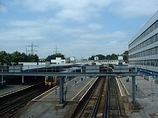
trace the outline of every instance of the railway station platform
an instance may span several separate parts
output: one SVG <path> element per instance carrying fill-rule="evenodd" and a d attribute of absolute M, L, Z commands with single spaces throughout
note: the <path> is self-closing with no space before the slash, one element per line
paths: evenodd
<path fill-rule="evenodd" d="M 32 86 L 33 85 L 6 85 L 6 87 L 2 89 L 0 89 L 0 97 L 6 96 L 6 95 L 14 93 L 28 88 Z"/>
<path fill-rule="evenodd" d="M 59 92 L 58 87 L 55 87 L 47 93 L 45 93 L 41 96 L 38 97 L 34 99 L 27 105 L 16 114 L 13 118 L 29 118 L 27 117 L 34 118 L 43 118 L 48 117 L 59 118 L 63 118 L 65 114 L 69 109 L 72 104 L 76 102 L 75 100 L 75 96 L 80 93 L 80 91 L 86 87 L 93 79 L 93 82 L 95 78 L 86 78 L 84 77 L 82 82 L 81 79 L 83 77 L 77 77 L 75 80 L 74 78 L 70 85 L 67 82 L 67 88 L 68 90 L 66 96 L 67 103 L 60 106 L 59 101 Z M 158 84 L 152 82 L 145 79 L 141 76 L 137 76 L 136 102 L 140 104 L 141 108 L 140 110 L 135 110 L 137 111 L 132 110 L 127 112 L 126 113 L 129 118 L 157 118 L 158 116 Z M 132 78 L 130 77 L 119 77 L 129 94 L 128 97 L 129 102 L 132 102 Z M 127 78 L 129 78 L 129 80 L 127 83 Z M 73 81 L 76 80 L 76 82 Z"/>
<path fill-rule="evenodd" d="M 85 87 L 89 85 L 90 87 L 90 83 L 96 79 L 96 77 L 92 78 L 88 77 L 77 77 L 71 81 L 70 80 L 67 84 L 67 91 L 68 89 L 66 96 L 66 101 L 69 101 L 64 104 L 60 105 L 59 102 L 59 87 L 54 87 L 46 93 L 42 94 L 42 95 L 35 98 L 27 105 L 16 114 L 13 118 L 48 118 L 63 118 L 65 114 L 68 110 L 72 103 L 77 102 L 74 100 L 76 95 L 80 93 Z M 66 84 L 63 86 L 66 87 Z"/>
<path fill-rule="evenodd" d="M 136 97 L 136 102 L 140 104 L 142 108 L 140 111 L 132 112 L 128 114 L 129 118 L 158 118 L 158 84 L 154 83 L 153 81 L 149 81 L 145 79 L 141 76 L 137 76 L 137 80 L 136 84 L 137 82 Z M 130 94 L 128 98 L 129 98 L 129 101 L 133 101 L 131 100 L 132 88 L 132 78 L 129 77 L 129 82 L 126 81 L 127 77 L 122 77 L 121 80 L 127 89 Z"/>

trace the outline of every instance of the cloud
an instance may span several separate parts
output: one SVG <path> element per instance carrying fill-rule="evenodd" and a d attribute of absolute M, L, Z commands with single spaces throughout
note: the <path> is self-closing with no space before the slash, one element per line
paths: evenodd
<path fill-rule="evenodd" d="M 80 36 L 81 39 L 90 40 L 112 40 L 110 39 L 115 40 L 117 39 L 117 40 L 121 38 L 126 38 L 127 36 L 127 34 L 123 32 L 119 31 L 114 31 L 116 32 L 107 32 L 98 34 L 92 33 L 87 33 Z"/>
<path fill-rule="evenodd" d="M 76 11 L 70 10 L 61 10 L 63 11 L 59 11 L 56 15 L 55 17 L 58 19 L 62 19 L 67 20 L 68 19 L 76 21 L 84 21 L 85 19 L 86 18 L 82 16 L 85 16 L 85 13 L 81 10 L 74 10 Z"/>
<path fill-rule="evenodd" d="M 6 6 L 1 6 L 1 10 L 4 9 L 8 10 L 5 14 L 1 14 L 4 16 L 2 21 L 5 21 L 5 23 L 1 23 L 0 34 L 0 41 L 4 41 L 6 46 L 8 41 L 14 45 L 10 48 L 6 48 L 13 50 L 13 47 L 19 45 L 20 50 L 20 44 L 25 45 L 31 44 L 33 42 L 40 46 L 39 51 L 42 55 L 47 56 L 48 54 L 52 54 L 56 44 L 61 52 L 67 55 L 73 56 L 75 55 L 79 56 L 80 55 L 85 56 L 90 55 L 97 53 L 107 54 L 114 52 L 122 53 L 127 47 L 128 40 L 130 34 L 121 30 L 121 27 L 131 27 L 131 24 L 123 23 L 121 22 L 125 20 L 124 18 L 129 18 L 131 23 L 132 22 L 133 17 L 148 15 L 153 15 L 157 8 L 156 4 L 158 0 L 149 0 L 151 1 L 143 0 L 136 1 L 126 0 L 74 0 L 76 1 L 70 0 L 13 0 L 8 2 L 4 1 Z M 111 23 L 118 20 L 118 23 Z M 0 44 L 1 48 L 3 44 Z"/>
<path fill-rule="evenodd" d="M 2 41 L 6 40 L 10 41 L 14 41 L 27 40 L 27 41 L 30 40 L 39 40 L 43 39 L 43 37 L 38 29 L 34 28 L 33 29 L 29 28 L 21 29 L 23 28 L 18 29 L 20 28 L 15 28 L 11 29 L 6 31 L 8 32 L 4 31 L 1 31 L 0 33 L 1 37 L 0 40 Z"/>
<path fill-rule="evenodd" d="M 19 6 L 19 4 L 21 8 L 26 11 L 37 12 L 44 12 L 54 9 L 56 9 L 58 6 L 56 2 L 58 1 L 56 0 L 35 0 L 37 1 L 31 0 L 21 0 L 23 1 L 19 0 L 12 0 L 14 1 L 10 1 L 11 6 L 12 5 Z"/>
<path fill-rule="evenodd" d="M 97 8 L 103 7 L 107 6 L 115 0 L 98 0 L 100 1 L 92 0 L 74 0 L 76 1 L 68 0 L 41 0 L 43 1 L 39 0 L 34 1 L 32 0 L 26 0 L 20 1 L 22 0 L 15 0 L 11 2 L 13 3 L 12 4 L 16 5 L 20 5 L 19 4 L 23 6 L 23 8 L 31 11 L 44 12 L 51 10 L 58 9 L 58 10 L 63 9 L 67 10 L 68 9 L 74 10 L 77 9 L 88 9 L 89 6 L 95 6 Z"/>
<path fill-rule="evenodd" d="M 27 45 L 34 41 L 35 42 L 43 48 L 41 50 L 39 47 L 39 52 L 43 54 L 42 56 L 47 56 L 47 54 L 52 54 L 54 49 L 53 46 L 59 46 L 59 48 L 60 52 L 68 55 L 71 56 L 75 55 L 75 52 L 71 51 L 74 50 L 84 56 L 86 55 L 90 55 L 92 54 L 91 50 L 95 48 L 96 46 L 100 47 L 93 52 L 95 53 L 99 52 L 103 53 L 103 49 L 108 46 L 107 44 L 111 45 L 106 41 L 113 41 L 117 39 L 126 38 L 126 33 L 122 32 L 123 31 L 107 32 L 101 32 L 99 31 L 103 28 L 102 24 L 92 23 L 90 23 L 84 26 L 85 25 L 74 27 L 67 27 L 66 25 L 55 19 L 55 20 L 51 18 L 50 19 L 30 20 L 19 20 L 11 21 L 7 23 L 10 28 L 11 26 L 10 30 L 5 31 L 5 30 L 0 32 L 1 38 L 0 40 L 3 41 L 7 39 L 8 41 L 13 42 L 15 42 L 11 44 L 15 44 L 17 41 L 22 43 L 23 41 L 24 46 L 20 48 L 24 49 L 25 51 L 25 45 Z M 84 49 L 85 50 L 82 54 L 80 49 Z M 18 45 L 14 45 L 15 48 Z M 95 30 L 91 28 L 96 28 Z"/>
<path fill-rule="evenodd" d="M 16 20 L 9 22 L 8 26 L 9 25 L 15 27 L 34 27 L 40 25 L 36 22 L 27 20 Z"/>
<path fill-rule="evenodd" d="M 101 13 L 103 13 L 106 11 L 110 12 L 111 13 L 117 14 L 122 17 L 127 18 L 128 18 L 145 15 L 150 15 L 155 13 L 158 9 L 157 4 L 156 6 L 157 0 L 149 0 L 151 1 L 143 0 L 136 1 L 128 0 L 98 0 L 100 1 L 92 0 L 74 0 L 76 1 L 68 0 L 35 0 L 37 1 L 29 0 L 22 0 L 24 1 L 19 0 L 15 0 L 11 2 L 13 4 L 11 5 L 21 6 L 22 11 L 38 12 L 42 12 L 45 13 L 49 11 L 50 12 L 51 11 L 53 18 L 57 19 L 61 19 L 62 21 L 69 20 L 81 22 L 89 20 L 92 18 L 97 17 L 101 17 Z"/>
<path fill-rule="evenodd" d="M 110 8 L 109 8 L 111 12 L 115 13 L 122 16 L 123 17 L 129 18 L 130 17 L 142 16 L 154 14 L 158 9 L 157 4 L 156 6 L 157 0 L 149 0 L 151 1 L 145 0 L 140 0 L 136 1 L 132 0 L 116 0 L 118 1 L 114 2 L 114 4 L 111 4 Z"/>
<path fill-rule="evenodd" d="M 66 19 L 77 21 L 82 21 L 82 22 L 93 17 L 98 17 L 99 15 L 99 13 L 102 9 L 103 8 L 108 6 L 113 0 L 99 0 L 99 2 L 94 0 L 74 0 L 76 1 L 68 0 L 35 0 L 37 1 L 29 0 L 25 0 L 21 1 L 19 0 L 15 0 L 11 2 L 11 4 L 19 7 L 20 5 L 21 11 L 38 12 L 42 12 L 44 13 L 50 11 L 52 12 L 54 18 L 61 19 L 63 19 L 68 20 Z"/>
<path fill-rule="evenodd" d="M 88 28 L 91 30 L 99 30 L 103 28 L 103 25 L 95 23 L 92 23 L 88 25 Z"/>

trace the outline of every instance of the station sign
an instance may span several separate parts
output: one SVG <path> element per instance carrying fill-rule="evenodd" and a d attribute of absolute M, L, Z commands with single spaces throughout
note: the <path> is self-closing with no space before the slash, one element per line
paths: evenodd
<path fill-rule="evenodd" d="M 98 65 L 89 65 L 85 67 L 86 72 L 88 73 L 95 72 L 99 72 L 100 70 L 100 66 Z"/>
<path fill-rule="evenodd" d="M 128 65 L 115 65 L 114 68 L 114 72 L 129 72 L 129 68 Z"/>
<path fill-rule="evenodd" d="M 9 66 L 9 72 L 21 72 L 22 70 L 22 66 Z"/>

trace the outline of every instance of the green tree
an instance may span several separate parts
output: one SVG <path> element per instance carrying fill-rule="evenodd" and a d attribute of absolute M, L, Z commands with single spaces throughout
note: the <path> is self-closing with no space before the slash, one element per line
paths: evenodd
<path fill-rule="evenodd" d="M 105 60 L 105 56 L 101 54 L 97 54 L 99 55 L 95 55 L 100 59 L 98 60 Z"/>
<path fill-rule="evenodd" d="M 11 60 L 10 56 L 12 55 L 10 55 L 4 51 L 0 51 L 0 60 L 1 64 L 9 64 L 10 62 L 10 58 Z"/>
<path fill-rule="evenodd" d="M 39 58 L 35 53 L 35 55 L 29 54 L 26 61 L 29 62 L 38 62 Z"/>
<path fill-rule="evenodd" d="M 107 60 L 111 60 L 111 55 L 106 55 L 105 59 Z"/>
<path fill-rule="evenodd" d="M 12 53 L 12 62 L 15 62 L 13 63 L 18 64 L 19 61 L 20 63 L 21 59 L 21 53 L 17 51 L 16 51 Z"/>
<path fill-rule="evenodd" d="M 28 59 L 28 56 L 24 53 L 22 53 L 20 59 L 21 57 L 21 61 L 24 62 L 26 61 L 27 63 Z"/>
<path fill-rule="evenodd" d="M 111 56 L 111 60 L 117 60 L 118 59 L 118 55 L 117 55 L 113 53 Z"/>
<path fill-rule="evenodd" d="M 98 55 L 93 55 L 87 59 L 90 60 L 94 60 L 95 57 L 98 57 L 100 61 L 101 60 L 105 60 L 105 56 L 101 54 L 96 54 Z"/>
<path fill-rule="evenodd" d="M 95 55 L 94 57 L 92 54 L 92 56 L 87 59 L 89 60 L 94 60 Z"/>
<path fill-rule="evenodd" d="M 55 53 L 57 54 L 49 55 L 46 59 L 46 61 L 51 61 L 52 59 L 56 59 L 56 57 L 62 57 L 60 58 L 65 59 L 65 56 L 64 55 L 60 53 Z"/>
<path fill-rule="evenodd" d="M 95 56 L 93 54 L 92 56 L 87 59 L 89 60 L 94 60 L 94 57 L 96 56 L 99 58 L 99 60 L 117 60 L 118 59 L 118 55 L 117 55 L 113 53 L 114 54 L 103 56 L 105 55 L 99 54 L 95 55 Z"/>
<path fill-rule="evenodd" d="M 25 53 L 21 53 L 17 51 L 14 52 L 10 54 L 11 53 L 7 53 L 4 51 L 0 51 L 0 63 L 3 64 L 9 64 L 7 65 L 14 63 L 14 64 L 18 64 L 18 62 L 38 62 L 39 57 L 35 54 L 36 55 L 26 55 Z"/>

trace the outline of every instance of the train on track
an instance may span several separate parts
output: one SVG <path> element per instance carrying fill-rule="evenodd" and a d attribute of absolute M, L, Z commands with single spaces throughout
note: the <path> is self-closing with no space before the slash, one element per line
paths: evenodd
<path fill-rule="evenodd" d="M 45 76 L 45 86 L 49 88 L 53 87 L 59 84 L 60 78 L 66 78 L 63 76 Z M 82 67 L 73 67 L 68 69 L 67 69 L 64 71 L 61 72 L 64 73 L 66 72 L 69 73 L 77 72 L 81 72 Z M 72 77 L 67 77 L 68 81 L 69 81 L 75 77 L 70 76 Z"/>
<path fill-rule="evenodd" d="M 58 84 L 59 82 L 59 78 L 57 77 L 50 76 L 46 76 L 45 79 L 45 86 L 49 88 L 54 86 Z"/>

